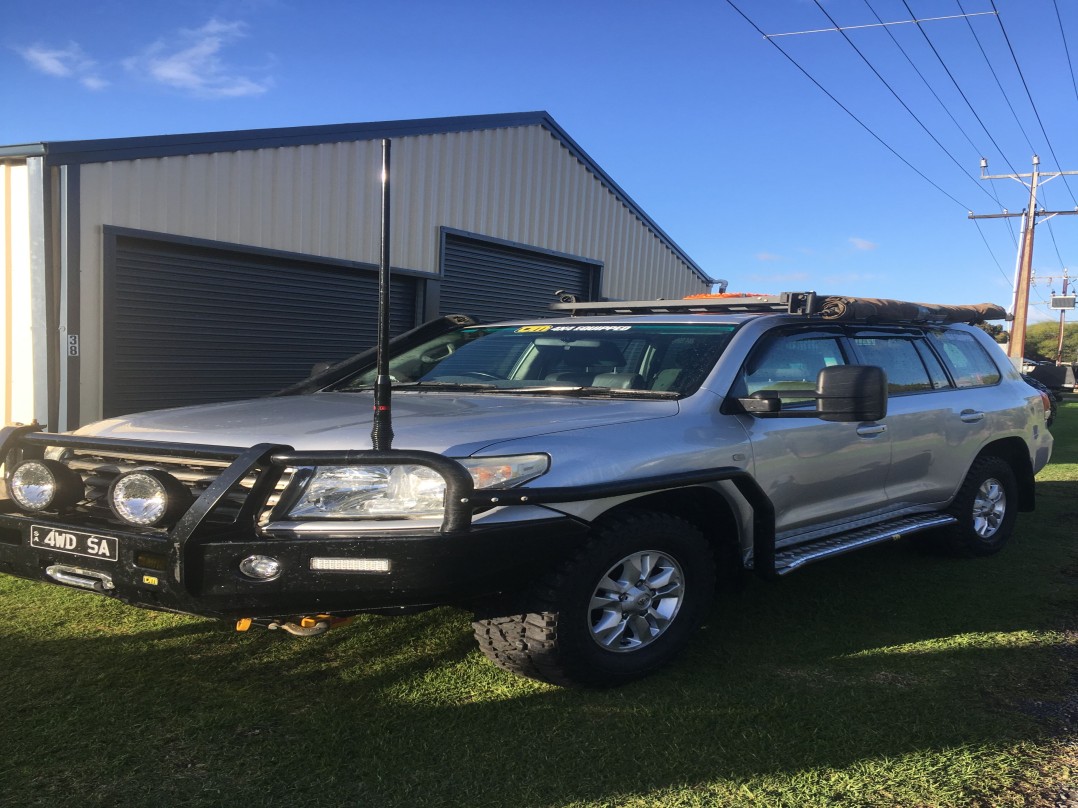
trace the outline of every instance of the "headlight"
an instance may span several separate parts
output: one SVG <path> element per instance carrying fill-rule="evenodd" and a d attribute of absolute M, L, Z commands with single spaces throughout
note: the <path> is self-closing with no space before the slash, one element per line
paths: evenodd
<path fill-rule="evenodd" d="M 289 513 L 292 518 L 350 517 L 355 518 L 403 518 L 441 515 L 444 509 L 445 482 L 441 475 L 424 466 L 404 465 L 400 466 L 334 466 L 318 467 L 299 500 Z"/>
<path fill-rule="evenodd" d="M 288 518 L 404 518 L 439 517 L 443 514 L 446 486 L 444 478 L 432 469 L 417 465 L 383 466 L 326 466 L 316 468 L 298 500 L 289 511 Z M 519 484 L 546 473 L 550 460 L 544 455 L 525 455 L 512 457 L 472 458 L 459 461 L 470 473 L 476 488 L 505 487 Z"/>

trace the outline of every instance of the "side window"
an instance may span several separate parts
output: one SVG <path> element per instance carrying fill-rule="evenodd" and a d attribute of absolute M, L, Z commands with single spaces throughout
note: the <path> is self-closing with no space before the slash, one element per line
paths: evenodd
<path fill-rule="evenodd" d="M 940 360 L 932 351 L 923 340 L 919 340 L 914 344 L 929 374 L 932 383 L 933 389 L 946 389 L 952 386 L 945 370 Z"/>
<path fill-rule="evenodd" d="M 934 385 L 916 347 L 912 336 L 862 334 L 853 338 L 856 349 L 863 364 L 881 366 L 887 374 L 889 394 L 896 394 L 933 390 Z"/>
<path fill-rule="evenodd" d="M 1001 374 L 989 355 L 973 336 L 965 332 L 954 330 L 930 331 L 930 339 L 950 371 L 956 386 L 960 388 L 982 386 L 997 384 L 1001 379 Z"/>
<path fill-rule="evenodd" d="M 807 393 L 815 393 L 818 372 L 828 366 L 847 364 L 839 343 L 838 335 L 818 332 L 777 333 L 767 337 L 753 352 L 741 370 L 731 392 L 734 397 L 745 397 L 762 390 L 792 391 L 803 390 Z M 786 403 L 797 403 L 798 397 L 784 394 L 783 398 Z"/>

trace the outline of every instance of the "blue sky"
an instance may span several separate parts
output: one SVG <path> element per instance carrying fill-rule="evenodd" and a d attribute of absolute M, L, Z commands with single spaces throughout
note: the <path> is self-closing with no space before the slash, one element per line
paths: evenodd
<path fill-rule="evenodd" d="M 1030 172 L 1032 154 L 1040 154 L 1041 171 L 1078 170 L 1078 92 L 1067 52 L 1078 65 L 1078 7 L 1067 0 L 993 0 L 975 0 L 734 0 L 767 34 L 957 15 L 964 11 L 978 16 L 846 31 L 765 39 L 724 0 L 635 0 L 398 2 L 266 0 L 191 0 L 128 2 L 56 0 L 42 7 L 23 2 L 5 10 L 0 36 L 0 144 L 545 110 L 713 277 L 730 279 L 732 289 L 762 293 L 794 289 L 944 302 L 1011 302 L 1018 220 L 969 221 L 966 212 L 1021 211 L 1029 194 L 1016 180 L 980 181 L 978 159 L 988 157 L 990 173 Z M 1037 227 L 1031 319 L 1052 319 L 1045 302 L 1078 249 L 1078 216 L 1059 216 Z M 1040 201 L 1053 211 L 1078 207 L 1077 175 L 1046 183 Z M 770 43 L 775 42 L 864 124 L 858 123 Z"/>

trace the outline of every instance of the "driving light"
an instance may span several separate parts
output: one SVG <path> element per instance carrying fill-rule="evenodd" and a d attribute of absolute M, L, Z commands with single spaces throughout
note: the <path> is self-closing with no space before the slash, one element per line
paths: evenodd
<path fill-rule="evenodd" d="M 81 476 L 57 460 L 43 459 L 45 460 L 26 460 L 16 466 L 11 475 L 9 485 L 9 492 L 21 509 L 31 511 L 59 510 L 73 505 L 85 497 L 85 489 Z"/>
<path fill-rule="evenodd" d="M 281 562 L 272 557 L 263 555 L 252 555 L 242 560 L 239 565 L 240 571 L 247 577 L 259 580 L 271 580 L 276 578 L 280 575 L 283 568 Z"/>
<path fill-rule="evenodd" d="M 167 473 L 158 469 L 138 469 L 117 477 L 110 487 L 108 498 L 114 515 L 129 524 L 139 526 L 154 526 L 173 522 L 188 509 L 193 501 L 193 496 L 183 484 Z"/>
<path fill-rule="evenodd" d="M 357 572 L 369 572 L 388 573 L 392 567 L 389 559 L 373 558 L 349 558 L 311 557 L 310 562 L 310 569 L 318 571 Z"/>

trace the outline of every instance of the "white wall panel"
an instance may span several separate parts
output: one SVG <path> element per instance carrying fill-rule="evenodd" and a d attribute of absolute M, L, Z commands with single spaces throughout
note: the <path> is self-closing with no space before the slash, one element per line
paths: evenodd
<path fill-rule="evenodd" d="M 0 280 L 0 367 L 3 386 L 0 392 L 0 425 L 15 422 L 31 422 L 44 403 L 35 401 L 34 328 L 44 334 L 45 322 L 34 323 L 31 280 L 29 174 L 26 164 L 22 162 L 0 162 L 0 261 L 3 265 Z"/>

